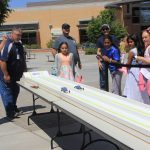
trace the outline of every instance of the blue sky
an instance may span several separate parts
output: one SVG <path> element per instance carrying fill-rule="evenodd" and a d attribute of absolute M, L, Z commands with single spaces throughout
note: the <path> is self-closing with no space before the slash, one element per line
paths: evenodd
<path fill-rule="evenodd" d="M 29 2 L 33 2 L 46 1 L 55 1 L 53 0 L 10 0 L 9 6 L 11 7 L 9 8 L 19 8 L 26 7 L 26 4 Z"/>

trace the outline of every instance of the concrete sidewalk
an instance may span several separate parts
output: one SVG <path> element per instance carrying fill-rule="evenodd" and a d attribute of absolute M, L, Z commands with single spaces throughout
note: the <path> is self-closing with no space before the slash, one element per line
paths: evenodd
<path fill-rule="evenodd" d="M 28 116 L 32 113 L 32 94 L 23 89 L 21 89 L 20 94 L 18 100 L 18 107 L 25 112 L 19 118 L 15 119 L 11 122 L 5 118 L 5 113 L 2 102 L 1 100 L 0 103 L 0 150 L 51 150 L 50 143 L 51 138 L 55 135 L 57 131 L 57 123 L 56 114 L 50 114 L 33 117 L 30 121 L 30 125 L 28 127 L 27 120 Z M 83 68 L 81 72 L 85 79 L 85 84 L 93 86 L 99 88 L 99 78 L 98 71 L 97 62 L 94 55 L 86 56 L 82 53 L 81 58 Z M 79 150 L 81 146 L 82 142 L 82 134 L 77 134 L 79 135 L 74 135 L 65 137 L 57 138 L 54 146 L 56 150 L 62 150 L 60 149 L 69 150 Z M 28 59 L 27 64 L 29 71 L 40 70 L 50 70 L 50 66 L 54 63 L 52 62 L 48 62 L 46 56 L 50 54 L 47 51 L 42 53 L 36 53 L 35 59 Z M 63 113 L 62 112 L 61 117 L 62 130 L 66 133 L 80 130 L 80 123 L 77 122 Z M 50 112 L 50 105 L 42 100 L 36 100 L 36 106 L 37 112 Z M 93 144 L 88 150 L 96 150 L 100 149 L 109 150 L 115 150 L 115 147 L 110 144 L 103 143 L 99 144 Z M 93 132 L 91 136 L 95 139 L 101 138 L 100 136 Z M 53 60 L 53 56 L 49 56 L 52 58 L 49 58 Z"/>
<path fill-rule="evenodd" d="M 3 150 L 37 150 L 47 150 L 49 146 L 49 142 L 43 138 L 35 134 L 35 133 L 21 127 L 17 124 L 15 120 L 13 121 L 15 122 L 7 122 L 7 120 L 3 118 L 0 118 L 0 149 Z"/>

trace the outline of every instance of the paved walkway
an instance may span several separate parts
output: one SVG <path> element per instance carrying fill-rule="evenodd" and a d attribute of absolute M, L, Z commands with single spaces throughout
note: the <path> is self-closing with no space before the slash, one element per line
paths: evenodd
<path fill-rule="evenodd" d="M 5 117 L 5 113 L 2 102 L 0 100 L 0 150 L 50 150 L 50 141 L 51 137 L 55 135 L 57 130 L 56 129 L 57 122 L 56 118 L 56 114 L 50 114 L 38 116 L 33 118 L 30 121 L 31 124 L 28 127 L 27 120 L 28 116 L 32 113 L 32 94 L 23 89 L 22 88 L 18 100 L 18 107 L 24 111 L 23 115 L 20 116 L 20 118 L 15 119 L 10 123 Z M 99 84 L 98 79 L 99 81 L 98 73 L 97 62 L 94 55 L 86 56 L 81 52 L 81 59 L 83 67 L 81 72 L 85 79 L 85 84 L 93 86 L 98 88 Z M 82 134 L 78 135 L 75 135 L 56 139 L 55 148 L 57 150 L 62 150 L 60 149 L 69 150 L 79 150 L 81 146 L 82 140 Z M 41 52 L 35 54 L 35 59 L 28 59 L 27 64 L 29 71 L 38 70 L 50 70 L 50 66 L 54 63 L 52 62 L 48 62 L 46 55 L 50 54 L 47 52 L 39 53 Z M 62 113 L 61 118 L 62 116 L 62 128 L 64 132 L 68 132 L 75 131 L 79 130 L 80 124 L 71 118 L 66 115 Z M 36 104 L 37 112 L 46 112 L 50 111 L 50 105 L 42 100 L 37 100 Z M 98 145 L 93 145 L 88 149 L 93 150 L 103 149 L 106 150 L 116 150 L 113 146 L 109 144 L 102 143 Z M 100 136 L 93 132 L 92 135 L 93 138 L 100 138 Z M 52 56 L 49 58 L 53 60 Z"/>

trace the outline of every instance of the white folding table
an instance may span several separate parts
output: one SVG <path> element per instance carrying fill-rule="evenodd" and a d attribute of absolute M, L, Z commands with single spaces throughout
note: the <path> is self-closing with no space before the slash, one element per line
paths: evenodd
<path fill-rule="evenodd" d="M 88 127 L 97 133 L 103 136 L 108 140 L 116 144 L 124 149 L 146 150 L 150 150 L 150 106 L 125 98 L 115 95 L 111 93 L 105 92 L 95 88 L 60 78 L 50 75 L 46 72 L 32 72 L 28 73 L 25 73 L 25 78 L 21 80 L 18 84 L 32 93 L 40 97 L 64 112 L 82 124 Z M 40 87 L 36 89 L 31 88 L 31 85 L 37 85 Z M 64 92 L 62 88 L 66 90 Z"/>

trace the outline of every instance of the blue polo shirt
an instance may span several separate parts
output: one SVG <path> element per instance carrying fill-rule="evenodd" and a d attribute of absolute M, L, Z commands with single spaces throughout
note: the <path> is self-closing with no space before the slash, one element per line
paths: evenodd
<path fill-rule="evenodd" d="M 23 74 L 23 71 L 25 71 L 26 63 L 25 64 L 24 50 L 22 44 L 19 42 L 15 42 L 11 39 L 9 38 L 6 43 L 5 46 L 1 52 L 0 56 L 0 60 L 5 61 L 7 65 L 7 69 L 10 75 L 12 80 L 16 80 L 16 77 L 17 79 L 19 75 L 22 76 L 19 74 Z M 3 73 L 1 69 L 0 70 L 0 79 L 3 79 Z"/>
<path fill-rule="evenodd" d="M 113 60 L 117 61 L 118 63 L 120 60 L 120 53 L 118 49 L 115 47 L 113 46 L 109 49 L 105 49 L 105 53 L 106 51 L 105 55 Z M 118 70 L 118 69 L 119 68 L 114 65 L 110 64 L 109 67 L 110 72 L 114 72 Z"/>
<path fill-rule="evenodd" d="M 9 54 L 8 56 L 8 54 L 10 50 L 9 47 L 10 49 L 13 43 L 13 42 L 10 38 L 8 39 L 7 40 L 7 41 L 2 51 L 1 52 L 0 56 L 0 60 L 7 62 Z M 4 78 L 3 77 L 3 74 L 0 68 L 0 79 Z"/>
<path fill-rule="evenodd" d="M 104 35 L 101 35 L 98 39 L 96 45 L 97 48 L 101 48 L 101 51 L 102 55 L 105 55 L 104 40 Z M 119 41 L 114 35 L 110 35 L 110 36 L 115 47 L 119 47 Z"/>
<path fill-rule="evenodd" d="M 13 43 L 12 39 L 8 38 L 10 39 L 7 39 L 7 41 L 2 51 L 1 50 L 0 60 L 7 61 L 8 59 L 8 54 L 10 51 L 13 45 Z"/>

